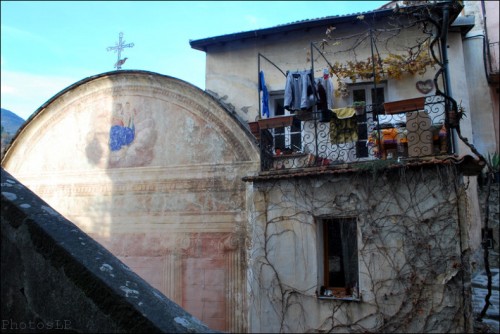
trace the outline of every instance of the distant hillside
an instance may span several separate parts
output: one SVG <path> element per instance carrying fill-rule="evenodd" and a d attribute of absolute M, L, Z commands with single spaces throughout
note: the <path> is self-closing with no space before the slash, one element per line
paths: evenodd
<path fill-rule="evenodd" d="M 2 128 L 0 142 L 0 156 L 2 157 L 8 145 L 20 127 L 24 124 L 25 120 L 20 117 L 14 113 L 5 109 L 1 108 L 1 126 Z"/>
<path fill-rule="evenodd" d="M 3 126 L 3 130 L 7 133 L 12 136 L 16 134 L 17 131 L 22 125 L 26 121 L 14 113 L 8 110 L 1 108 L 1 126 Z"/>

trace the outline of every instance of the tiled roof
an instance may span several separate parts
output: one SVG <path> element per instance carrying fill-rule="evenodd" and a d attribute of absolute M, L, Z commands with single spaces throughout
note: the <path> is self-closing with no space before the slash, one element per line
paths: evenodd
<path fill-rule="evenodd" d="M 191 47 L 203 51 L 206 46 L 214 44 L 227 42 L 250 38 L 262 37 L 262 36 L 306 28 L 310 28 L 348 21 L 360 15 L 371 16 L 381 15 L 384 16 L 393 12 L 393 9 L 377 9 L 372 11 L 360 12 L 343 15 L 328 16 L 312 19 L 306 19 L 278 25 L 273 27 L 254 30 L 235 33 L 195 40 L 190 40 Z"/>
<path fill-rule="evenodd" d="M 318 27 L 323 27 L 334 24 L 351 21 L 360 15 L 364 15 L 368 19 L 387 16 L 394 12 L 394 6 L 390 5 L 395 1 L 389 1 L 387 4 L 377 9 L 370 11 L 360 12 L 343 15 L 326 16 L 324 17 L 312 19 L 306 19 L 278 25 L 273 27 L 254 30 L 241 32 L 194 40 L 190 40 L 190 44 L 192 48 L 202 51 L 206 51 L 206 46 L 251 38 L 263 37 L 263 36 L 296 30 Z M 416 1 L 407 7 L 415 7 L 421 5 L 424 1 Z M 439 5 L 448 3 L 450 0 L 446 1 L 438 1 L 437 4 Z M 452 15 L 454 20 L 458 14 L 458 11 Z"/>
<path fill-rule="evenodd" d="M 363 169 L 359 168 L 359 164 L 346 164 L 342 166 L 330 167 L 327 166 L 285 170 L 280 170 L 261 172 L 257 175 L 244 177 L 242 181 L 249 182 L 259 182 L 272 180 L 285 179 L 308 177 L 315 177 L 329 175 L 358 173 L 361 171 L 371 172 L 371 169 Z M 485 162 L 475 158 L 470 155 L 462 156 L 441 156 L 423 159 L 408 160 L 403 163 L 388 163 L 384 168 L 387 170 L 392 170 L 406 168 L 413 168 L 440 165 L 456 165 L 462 174 L 467 176 L 478 175 L 485 166 Z M 370 161 L 374 163 L 380 160 Z"/>

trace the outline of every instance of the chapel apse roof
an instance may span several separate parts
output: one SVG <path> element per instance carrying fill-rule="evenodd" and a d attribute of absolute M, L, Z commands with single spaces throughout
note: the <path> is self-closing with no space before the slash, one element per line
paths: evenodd
<path fill-rule="evenodd" d="M 3 156 L 1 160 L 3 162 L 9 156 L 9 152 L 18 137 L 22 136 L 23 130 L 29 126 L 36 118 L 40 114 L 59 98 L 68 93 L 73 91 L 86 84 L 106 77 L 113 78 L 126 75 L 138 75 L 155 77 L 178 82 L 196 91 L 200 94 L 213 101 L 231 117 L 238 124 L 242 131 L 246 132 L 251 139 L 253 136 L 248 128 L 241 121 L 233 110 L 217 98 L 193 84 L 178 78 L 154 72 L 142 70 L 115 70 L 90 76 L 80 80 L 70 85 L 53 96 L 39 107 L 21 126 L 6 148 Z"/>
<path fill-rule="evenodd" d="M 28 119 L 24 122 L 15 135 L 11 140 L 8 146 L 5 151 L 5 155 L 3 156 L 2 161 L 6 157 L 8 152 L 12 145 L 15 141 L 21 134 L 26 127 L 42 112 L 52 103 L 65 94 L 74 90 L 82 85 L 97 79 L 119 75 L 127 73 L 130 74 L 139 74 L 159 76 L 179 81 L 197 88 L 202 92 L 206 94 L 203 90 L 183 80 L 166 75 L 159 74 L 159 73 L 141 70 L 117 70 L 102 73 L 90 76 L 80 80 L 74 83 L 57 93 L 49 99 L 33 112 Z M 209 94 L 206 95 L 210 96 Z"/>

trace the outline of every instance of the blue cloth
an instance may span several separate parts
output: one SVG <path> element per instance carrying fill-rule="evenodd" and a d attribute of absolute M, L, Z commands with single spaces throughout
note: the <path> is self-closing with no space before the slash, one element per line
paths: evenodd
<path fill-rule="evenodd" d="M 269 107 L 269 94 L 267 88 L 265 84 L 264 76 L 264 72 L 260 70 L 259 75 L 259 91 L 262 91 L 262 114 L 263 116 L 267 116 L 268 119 L 270 114 Z"/>

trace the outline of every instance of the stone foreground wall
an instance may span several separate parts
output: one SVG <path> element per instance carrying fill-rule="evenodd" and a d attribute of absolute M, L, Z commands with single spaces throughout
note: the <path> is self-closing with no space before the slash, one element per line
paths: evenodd
<path fill-rule="evenodd" d="M 157 291 L 100 245 L 55 211 L 2 168 L 1 173 L 1 310 L 2 332 L 45 332 L 53 330 L 84 332 L 138 332 L 199 333 L 214 332 Z"/>

